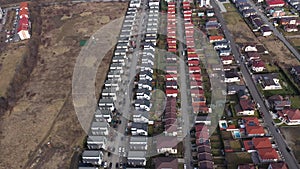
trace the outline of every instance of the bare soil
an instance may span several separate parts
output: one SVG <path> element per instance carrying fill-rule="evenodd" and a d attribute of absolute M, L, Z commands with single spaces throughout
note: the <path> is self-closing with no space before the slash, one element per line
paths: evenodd
<path fill-rule="evenodd" d="M 287 142 L 288 146 L 290 147 L 294 154 L 295 158 L 299 161 L 300 161 L 300 136 L 299 129 L 300 131 L 300 126 L 296 126 L 294 127 L 281 127 L 280 130 L 284 137 Z"/>
<path fill-rule="evenodd" d="M 38 62 L 30 76 L 28 82 L 23 85 L 22 91 L 24 94 L 16 103 L 12 110 L 5 113 L 0 122 L 1 131 L 0 150 L 1 148 L 0 164 L 0 168 L 33 168 L 40 169 L 69 168 L 72 156 L 75 152 L 80 151 L 86 134 L 81 128 L 74 111 L 71 95 L 72 74 L 76 59 L 80 51 L 79 41 L 91 36 L 94 32 L 111 20 L 118 18 L 124 15 L 128 3 L 114 2 L 116 3 L 84 3 L 73 5 L 58 5 L 51 7 L 42 7 L 41 13 L 42 23 L 42 28 L 41 43 L 39 46 Z M 99 72 L 106 72 L 108 69 L 112 54 L 112 50 L 106 56 L 99 68 Z M 105 79 L 103 74 L 99 73 L 96 86 L 100 89 Z"/>

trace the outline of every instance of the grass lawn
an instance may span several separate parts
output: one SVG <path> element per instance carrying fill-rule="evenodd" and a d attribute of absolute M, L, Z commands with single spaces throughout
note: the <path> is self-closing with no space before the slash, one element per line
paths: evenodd
<path fill-rule="evenodd" d="M 278 72 L 279 70 L 279 68 L 275 65 L 267 64 L 265 65 L 266 67 L 267 72 L 271 72 L 269 73 L 274 72 Z"/>
<path fill-rule="evenodd" d="M 221 156 L 222 155 L 220 151 L 220 149 L 212 149 L 211 151 L 213 156 Z"/>
<path fill-rule="evenodd" d="M 227 12 L 231 12 L 236 11 L 236 9 L 233 5 L 232 3 L 223 3 L 224 7 L 226 8 Z"/>
<path fill-rule="evenodd" d="M 282 120 L 276 119 L 274 119 L 274 123 L 280 123 L 281 121 Z"/>
<path fill-rule="evenodd" d="M 239 164 L 241 164 L 252 163 L 251 154 L 246 152 L 237 152 L 233 153 L 227 153 L 225 154 L 225 158 L 228 163 L 228 169 L 236 169 Z"/>
<path fill-rule="evenodd" d="M 235 151 L 240 151 L 242 147 L 240 141 L 238 140 L 230 140 L 230 142 L 229 143 L 231 148 Z"/>
<path fill-rule="evenodd" d="M 292 103 L 291 107 L 294 108 L 298 108 L 299 110 L 300 106 L 300 96 L 293 96 L 289 99 L 291 99 L 291 105 Z"/>

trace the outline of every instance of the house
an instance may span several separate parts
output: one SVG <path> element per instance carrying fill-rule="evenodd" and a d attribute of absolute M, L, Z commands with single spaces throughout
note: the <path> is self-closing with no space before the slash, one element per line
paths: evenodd
<path fill-rule="evenodd" d="M 169 80 L 171 81 L 166 81 L 165 86 L 166 84 L 166 88 L 170 88 L 177 89 L 178 87 L 177 81 L 175 80 Z"/>
<path fill-rule="evenodd" d="M 262 149 L 258 149 L 257 151 L 260 162 L 264 163 L 267 162 L 275 162 L 279 160 L 279 156 L 275 149 L 273 148 L 264 148 Z"/>
<path fill-rule="evenodd" d="M 229 65 L 233 63 L 234 58 L 231 54 L 230 56 L 222 56 L 221 59 L 223 65 Z"/>
<path fill-rule="evenodd" d="M 260 54 L 258 53 L 256 48 L 255 47 L 256 51 L 253 49 L 252 50 L 253 51 L 250 51 L 249 50 L 251 49 L 248 48 L 248 51 L 246 55 L 246 59 L 249 61 L 258 60 L 260 59 Z"/>
<path fill-rule="evenodd" d="M 100 110 L 101 109 L 108 109 L 112 111 L 116 110 L 115 109 L 115 107 L 114 102 L 112 98 L 104 98 L 100 99 L 100 100 L 98 104 Z"/>
<path fill-rule="evenodd" d="M 107 98 L 112 98 L 115 102 L 117 98 L 116 95 L 116 90 L 112 88 L 104 88 L 102 91 L 101 96 Z"/>
<path fill-rule="evenodd" d="M 261 74 L 258 79 L 258 81 L 261 85 L 263 90 L 278 90 L 282 89 L 281 85 L 278 78 L 277 79 L 277 74 Z"/>
<path fill-rule="evenodd" d="M 300 110 L 298 109 L 283 109 L 282 111 L 278 111 L 277 114 L 279 115 L 279 119 L 280 119 L 286 123 L 288 125 L 299 125 L 300 123 Z"/>
<path fill-rule="evenodd" d="M 229 70 L 231 71 L 225 71 L 225 77 L 224 82 L 229 83 L 235 82 L 239 82 L 240 80 L 239 74 L 234 70 Z"/>
<path fill-rule="evenodd" d="M 174 157 L 156 157 L 155 159 L 154 157 L 155 169 L 178 169 L 179 164 L 178 163 L 178 159 Z"/>
<path fill-rule="evenodd" d="M 218 41 L 213 43 L 214 45 L 214 49 L 218 50 L 219 49 L 224 49 L 229 48 L 229 42 L 226 40 L 222 40 L 224 41 Z"/>
<path fill-rule="evenodd" d="M 279 111 L 285 109 L 287 109 L 291 107 L 291 102 L 289 98 L 288 97 L 284 97 L 280 95 L 275 95 L 270 97 L 269 96 L 268 101 L 272 110 Z"/>
<path fill-rule="evenodd" d="M 213 9 L 210 9 L 206 10 L 206 13 L 207 17 L 212 17 L 216 14 L 215 13 Z"/>
<path fill-rule="evenodd" d="M 238 91 L 242 90 L 243 91 L 247 90 L 245 85 L 232 84 L 228 84 L 227 87 L 227 95 L 233 95 L 237 93 Z"/>
<path fill-rule="evenodd" d="M 243 141 L 245 150 L 250 153 L 252 152 L 256 152 L 258 149 L 267 148 L 272 148 L 272 145 L 270 139 L 267 137 L 253 137 L 252 140 L 247 140 Z"/>
<path fill-rule="evenodd" d="M 112 111 L 108 109 L 102 109 L 104 110 L 97 109 L 94 115 L 94 117 L 95 121 L 100 122 L 106 121 L 106 122 L 110 123 L 112 121 L 112 117 L 111 114 L 112 116 Z"/>
<path fill-rule="evenodd" d="M 231 49 L 229 48 L 223 48 L 219 50 L 219 55 L 222 56 L 227 56 L 231 55 Z"/>
<path fill-rule="evenodd" d="M 17 31 L 19 36 L 21 40 L 25 40 L 30 38 L 31 37 L 30 32 L 30 23 L 28 18 L 24 17 L 20 19 L 19 22 L 19 26 Z"/>
<path fill-rule="evenodd" d="M 177 97 L 178 91 L 177 89 L 171 88 L 166 88 L 166 96 L 169 97 Z"/>
<path fill-rule="evenodd" d="M 103 155 L 102 151 L 98 150 L 84 150 L 82 154 L 82 161 L 83 163 L 87 163 L 96 165 L 100 165 L 101 164 L 103 159 Z"/>
<path fill-rule="evenodd" d="M 252 62 L 252 64 L 251 69 L 255 72 L 261 72 L 265 70 L 265 63 L 261 60 L 256 60 Z"/>
<path fill-rule="evenodd" d="M 91 135 L 96 135 L 100 136 L 103 135 L 107 136 L 109 133 L 109 129 L 110 127 L 108 123 L 106 122 L 101 122 L 93 121 L 91 125 L 90 130 Z"/>
<path fill-rule="evenodd" d="M 146 166 L 146 151 L 129 151 L 128 153 L 127 162 L 128 166 L 135 166 L 133 167 L 142 166 Z"/>
<path fill-rule="evenodd" d="M 195 123 L 195 124 L 202 123 L 206 125 L 211 125 L 211 117 L 209 116 L 196 116 Z"/>
<path fill-rule="evenodd" d="M 270 163 L 267 169 L 288 169 L 287 164 L 284 162 L 279 162 L 275 163 Z"/>
<path fill-rule="evenodd" d="M 107 137 L 105 136 L 96 136 L 90 135 L 92 136 L 88 136 L 87 141 L 87 145 L 88 149 L 93 149 L 91 150 L 100 149 L 106 149 L 107 147 L 106 148 L 107 142 Z"/>
<path fill-rule="evenodd" d="M 148 134 L 148 123 L 142 123 L 136 122 L 132 122 L 131 127 L 131 134 L 134 136 L 147 136 Z"/>
<path fill-rule="evenodd" d="M 173 80 L 177 80 L 177 74 L 166 74 L 165 77 L 166 80 L 169 81 Z"/>
<path fill-rule="evenodd" d="M 209 145 L 203 144 L 198 146 L 197 147 L 197 153 L 206 153 L 204 152 L 208 153 L 211 153 L 211 147 Z"/>
<path fill-rule="evenodd" d="M 250 8 L 242 11 L 242 15 L 246 18 L 250 17 L 251 16 L 258 14 L 257 13 L 255 9 Z"/>
<path fill-rule="evenodd" d="M 258 120 L 257 117 L 243 117 L 244 124 L 243 127 L 245 128 L 246 134 L 247 136 L 252 137 L 259 136 L 263 136 L 265 135 L 264 130 L 264 128 L 260 125 Z"/>
<path fill-rule="evenodd" d="M 210 37 L 209 35 L 209 42 L 212 43 L 221 41 L 225 40 L 224 37 L 224 36 L 215 35 L 211 35 Z"/>
<path fill-rule="evenodd" d="M 292 25 L 288 24 L 290 25 L 285 25 L 284 28 L 285 31 L 288 32 L 297 32 L 298 30 L 298 26 L 296 25 Z"/>
<path fill-rule="evenodd" d="M 180 142 L 178 141 L 176 136 L 167 136 L 159 135 L 158 137 L 157 135 L 156 141 L 156 145 L 157 153 L 160 153 L 158 154 L 164 153 L 177 154 L 177 144 Z"/>
<path fill-rule="evenodd" d="M 254 115 L 255 111 L 255 103 L 250 99 L 243 99 L 239 101 L 239 105 L 238 103 L 235 107 L 237 115 L 239 116 Z"/>
<path fill-rule="evenodd" d="M 198 164 L 199 169 L 214 169 L 214 163 L 211 161 L 199 161 Z"/>
<path fill-rule="evenodd" d="M 264 37 L 272 35 L 273 31 L 271 29 L 268 25 L 264 25 L 260 27 L 260 29 L 263 37 L 264 35 Z"/>
<path fill-rule="evenodd" d="M 151 120 L 149 120 L 148 116 L 150 115 L 146 112 L 136 111 L 138 112 L 134 112 L 132 116 L 133 120 L 133 122 L 146 123 L 151 124 L 154 122 Z"/>
<path fill-rule="evenodd" d="M 266 3 L 267 7 L 283 7 L 285 4 L 284 0 L 266 0 Z"/>
<path fill-rule="evenodd" d="M 150 100 L 151 96 L 151 92 L 147 89 L 143 88 L 141 89 L 137 89 L 136 92 L 136 98 L 139 99 L 145 99 Z"/>
<path fill-rule="evenodd" d="M 147 137 L 130 137 L 129 146 L 130 150 L 134 151 L 147 150 L 148 146 L 147 139 L 148 141 Z"/>

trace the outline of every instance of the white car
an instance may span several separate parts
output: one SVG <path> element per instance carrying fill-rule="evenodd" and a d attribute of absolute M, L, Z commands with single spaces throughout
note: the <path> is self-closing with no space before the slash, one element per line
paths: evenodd
<path fill-rule="evenodd" d="M 122 147 L 119 147 L 119 153 L 123 152 L 122 151 Z"/>

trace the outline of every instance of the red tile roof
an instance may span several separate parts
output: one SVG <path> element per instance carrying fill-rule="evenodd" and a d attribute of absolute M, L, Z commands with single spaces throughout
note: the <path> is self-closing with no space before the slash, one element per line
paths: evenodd
<path fill-rule="evenodd" d="M 259 157 L 263 160 L 277 159 L 279 158 L 278 154 L 274 148 L 265 148 L 263 149 L 259 149 L 257 150 Z"/>
<path fill-rule="evenodd" d="M 264 68 L 265 67 L 265 63 L 261 60 L 257 61 L 254 61 L 252 64 L 252 66 L 258 68 L 259 67 L 263 67 Z"/>
<path fill-rule="evenodd" d="M 176 89 L 171 88 L 167 88 L 166 90 L 166 94 L 178 94 L 178 90 Z"/>
<path fill-rule="evenodd" d="M 157 141 L 156 145 L 157 149 L 166 148 L 176 148 L 178 143 L 180 142 L 178 141 L 176 136 L 161 136 L 163 135 L 157 137 Z"/>
<path fill-rule="evenodd" d="M 300 118 L 300 110 L 298 109 L 285 109 L 283 110 L 282 111 L 283 115 L 287 116 L 290 120 L 299 120 Z"/>
<path fill-rule="evenodd" d="M 269 138 L 267 137 L 256 137 L 252 139 L 253 145 L 254 145 L 256 149 L 265 148 L 272 148 L 272 145 Z"/>

